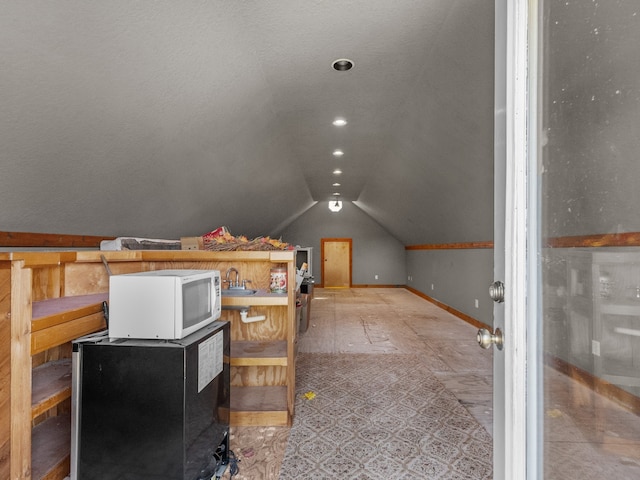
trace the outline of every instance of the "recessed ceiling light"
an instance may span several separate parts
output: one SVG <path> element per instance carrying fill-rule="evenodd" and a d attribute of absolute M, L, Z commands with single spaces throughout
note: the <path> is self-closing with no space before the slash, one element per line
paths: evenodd
<path fill-rule="evenodd" d="M 337 157 L 343 156 L 344 154 L 343 150 L 337 149 L 333 151 L 333 155 Z"/>
<path fill-rule="evenodd" d="M 335 184 L 334 182 L 332 186 L 337 187 L 341 186 L 341 184 L 336 182 Z"/>
<path fill-rule="evenodd" d="M 344 126 L 348 123 L 346 119 L 342 118 L 337 118 L 332 122 L 334 126 L 336 126 L 341 127 L 339 126 Z"/>
<path fill-rule="evenodd" d="M 335 169 L 333 172 L 334 175 L 338 175 L 342 174 L 342 171 L 339 169 Z"/>
<path fill-rule="evenodd" d="M 336 197 L 342 195 L 338 192 L 334 192 L 333 195 L 336 196 Z"/>
<path fill-rule="evenodd" d="M 351 69 L 354 65 L 352 61 L 348 59 L 342 58 L 343 59 L 338 59 L 333 62 L 332 65 L 333 68 L 338 71 L 347 71 Z"/>

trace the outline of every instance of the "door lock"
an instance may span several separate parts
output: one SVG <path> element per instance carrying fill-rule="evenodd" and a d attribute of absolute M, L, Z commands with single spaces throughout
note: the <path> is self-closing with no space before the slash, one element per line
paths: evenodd
<path fill-rule="evenodd" d="M 504 301 L 505 288 L 504 284 L 500 281 L 496 281 L 490 285 L 489 290 L 489 295 L 492 300 L 497 303 L 503 303 Z"/>
<path fill-rule="evenodd" d="M 486 329 L 480 329 L 477 334 L 477 340 L 479 344 L 483 349 L 487 349 L 494 345 L 499 349 L 497 350 L 502 350 L 503 346 L 503 336 L 502 332 L 500 328 L 496 328 L 494 333 L 492 333 Z"/>

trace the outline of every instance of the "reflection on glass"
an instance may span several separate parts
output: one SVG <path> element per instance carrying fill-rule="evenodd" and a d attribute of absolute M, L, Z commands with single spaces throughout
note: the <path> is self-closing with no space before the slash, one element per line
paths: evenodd
<path fill-rule="evenodd" d="M 640 134 L 640 3 L 633 1 L 542 1 L 539 98 L 540 130 L 539 158 L 542 250 L 541 255 L 544 367 L 543 447 L 544 479 L 640 479 L 640 275 L 640 188 Z"/>

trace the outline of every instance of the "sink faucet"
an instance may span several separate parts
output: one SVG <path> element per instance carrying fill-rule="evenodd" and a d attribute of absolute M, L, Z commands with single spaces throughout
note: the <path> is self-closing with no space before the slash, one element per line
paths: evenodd
<path fill-rule="evenodd" d="M 236 288 L 240 287 L 240 284 L 239 273 L 237 269 L 233 267 L 232 267 L 227 270 L 226 274 L 226 278 L 225 282 L 229 284 L 229 288 Z M 230 279 L 230 274 L 235 271 L 235 282 L 231 280 Z"/>

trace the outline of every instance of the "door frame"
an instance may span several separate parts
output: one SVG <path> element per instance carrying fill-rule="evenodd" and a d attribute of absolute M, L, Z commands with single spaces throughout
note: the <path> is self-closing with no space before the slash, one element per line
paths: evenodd
<path fill-rule="evenodd" d="M 540 477 L 541 452 L 539 448 L 538 397 L 540 390 L 537 378 L 538 323 L 537 286 L 538 208 L 536 157 L 536 84 L 538 0 L 495 0 L 496 12 L 496 42 L 503 36 L 505 44 L 501 47 L 496 45 L 496 73 L 500 62 L 504 62 L 504 112 L 495 111 L 496 119 L 503 115 L 503 124 L 496 120 L 496 128 L 504 128 L 504 145 L 496 145 L 496 149 L 503 147 L 504 172 L 496 172 L 496 181 L 504 181 L 504 231 L 494 233 L 504 238 L 504 249 L 493 251 L 496 258 L 503 254 L 505 291 L 504 308 L 504 351 L 494 355 L 494 371 L 503 370 L 502 378 L 494 378 L 494 404 L 502 405 L 503 411 L 494 410 L 494 480 L 532 480 Z"/>
<path fill-rule="evenodd" d="M 349 284 L 348 288 L 352 288 L 352 243 L 353 243 L 351 238 L 320 238 L 321 246 L 321 258 L 320 262 L 321 266 L 321 277 L 322 281 L 319 287 L 324 289 L 325 277 L 324 269 L 325 257 L 325 242 L 348 242 L 349 246 Z"/>

